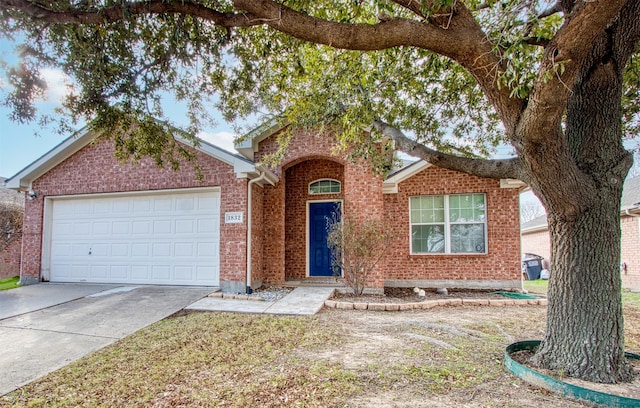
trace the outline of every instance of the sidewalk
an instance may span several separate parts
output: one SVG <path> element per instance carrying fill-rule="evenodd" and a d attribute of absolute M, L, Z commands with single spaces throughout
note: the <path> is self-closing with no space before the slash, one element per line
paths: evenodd
<path fill-rule="evenodd" d="M 184 309 L 188 310 L 212 311 L 223 312 L 250 313 L 261 314 L 296 315 L 314 315 L 324 306 L 324 302 L 332 295 L 335 288 L 329 287 L 298 287 L 281 299 L 275 302 L 248 300 L 240 300 L 226 299 L 214 297 L 206 297 L 192 304 Z"/>

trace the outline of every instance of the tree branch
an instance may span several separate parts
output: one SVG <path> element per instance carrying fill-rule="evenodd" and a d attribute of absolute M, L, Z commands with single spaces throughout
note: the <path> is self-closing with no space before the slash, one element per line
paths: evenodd
<path fill-rule="evenodd" d="M 522 42 L 531 45 L 543 47 L 543 48 L 549 45 L 551 41 L 550 39 L 546 38 L 531 37 L 527 37 L 522 40 Z"/>
<path fill-rule="evenodd" d="M 609 2 L 583 2 L 574 6 L 571 14 L 567 16 L 565 22 L 553 39 L 548 45 L 540 69 L 529 97 L 529 101 L 520 121 L 518 134 L 522 135 L 526 133 L 529 140 L 538 143 L 548 141 L 556 143 L 556 137 L 574 81 L 578 73 L 582 60 L 588 53 L 592 46 L 593 41 L 607 28 L 613 19 L 617 16 L 627 0 L 613 0 Z"/>
<path fill-rule="evenodd" d="M 337 48 L 366 51 L 371 50 L 380 50 L 398 46 L 413 46 L 431 51 L 452 59 L 464 67 L 479 83 L 488 99 L 496 109 L 508 133 L 513 132 L 524 105 L 522 100 L 510 97 L 511 90 L 504 86 L 500 87 L 497 83 L 498 74 L 505 69 L 504 62 L 471 13 L 461 1 L 457 2 L 450 21 L 446 29 L 435 25 L 409 19 L 395 18 L 374 25 L 343 23 L 324 20 L 298 12 L 272 0 L 233 0 L 237 9 L 246 11 L 255 16 L 260 16 L 266 24 L 279 31 L 300 39 Z M 405 0 L 403 4 L 409 4 L 409 0 Z"/>
<path fill-rule="evenodd" d="M 497 160 L 475 159 L 451 155 L 439 152 L 431 149 L 411 139 L 398 129 L 377 119 L 373 124 L 374 128 L 393 140 L 397 149 L 413 156 L 418 157 L 434 165 L 451 170 L 463 172 L 480 177 L 499 179 L 507 178 L 522 179 L 523 175 L 520 169 L 520 159 L 516 158 L 511 159 Z"/>
<path fill-rule="evenodd" d="M 426 3 L 423 7 L 423 1 L 415 0 L 393 0 L 393 2 L 411 11 L 419 17 L 426 18 L 425 14 L 423 12 L 424 8 L 428 8 L 431 4 L 427 5 Z"/>
<path fill-rule="evenodd" d="M 224 27 L 244 27 L 264 24 L 264 21 L 259 21 L 256 17 L 249 14 L 225 13 L 217 11 L 204 5 L 187 0 L 169 3 L 163 0 L 136 1 L 126 2 L 112 6 L 88 9 L 77 7 L 64 10 L 54 10 L 28 0 L 0 0 L 0 10 L 19 10 L 34 19 L 54 23 L 99 24 L 112 23 L 123 20 L 125 15 L 133 16 L 142 15 L 173 14 L 183 14 L 198 17 Z"/>
<path fill-rule="evenodd" d="M 545 10 L 540 13 L 537 17 L 538 19 L 542 19 L 550 16 L 563 11 L 563 7 L 561 2 L 557 0 L 557 2 Z"/>
<path fill-rule="evenodd" d="M 128 16 L 179 13 L 203 19 L 224 27 L 265 25 L 299 39 L 343 49 L 366 51 L 379 50 L 402 46 L 412 46 L 431 51 L 455 60 L 471 73 L 479 83 L 488 99 L 498 112 L 508 134 L 512 134 L 523 107 L 523 101 L 511 97 L 509 88 L 496 84 L 499 73 L 505 69 L 505 64 L 498 51 L 484 33 L 478 23 L 462 1 L 458 1 L 445 17 L 434 17 L 433 24 L 423 21 L 400 18 L 393 18 L 377 24 L 354 24 L 324 20 L 296 11 L 273 0 L 231 0 L 239 13 L 224 13 L 190 0 L 183 0 L 169 3 L 164 0 L 131 1 L 107 7 L 96 7 L 89 9 L 78 7 L 61 10 L 54 10 L 28 0 L 0 0 L 0 10 L 21 11 L 32 18 L 53 23 L 104 24 L 122 20 Z M 422 14 L 420 1 L 414 0 L 397 0 L 398 4 Z M 445 28 L 437 23 L 446 18 Z"/>

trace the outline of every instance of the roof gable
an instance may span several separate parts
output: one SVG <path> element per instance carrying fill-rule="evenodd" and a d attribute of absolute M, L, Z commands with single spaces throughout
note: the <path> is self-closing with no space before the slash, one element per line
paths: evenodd
<path fill-rule="evenodd" d="M 640 176 L 637 176 L 626 180 L 623 187 L 623 192 L 621 200 L 621 211 L 636 209 L 640 210 Z"/>
<path fill-rule="evenodd" d="M 280 131 L 289 125 L 289 122 L 281 116 L 276 116 L 255 128 L 243 137 L 241 142 L 235 144 L 234 147 L 239 153 L 247 159 L 253 161 L 254 159 L 254 153 L 258 152 L 260 142 L 266 139 Z"/>
<path fill-rule="evenodd" d="M 99 136 L 85 128 L 61 142 L 51 150 L 5 181 L 7 188 L 23 191 L 31 189 L 32 182 L 37 179 L 89 144 Z M 276 182 L 278 179 L 276 175 L 266 169 L 239 155 L 235 154 L 199 139 L 199 145 L 194 147 L 189 141 L 177 135 L 176 140 L 233 167 L 238 178 L 256 178 L 262 173 L 267 173 L 268 182 Z"/>
<path fill-rule="evenodd" d="M 423 160 L 419 160 L 409 164 L 403 168 L 389 174 L 387 178 L 383 183 L 383 194 L 394 194 L 398 193 L 398 184 L 434 165 Z M 500 179 L 500 188 L 520 188 L 526 185 L 524 182 L 514 179 Z"/>

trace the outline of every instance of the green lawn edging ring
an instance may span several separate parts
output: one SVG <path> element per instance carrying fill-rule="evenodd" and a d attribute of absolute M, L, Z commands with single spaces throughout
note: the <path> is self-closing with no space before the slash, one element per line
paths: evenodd
<path fill-rule="evenodd" d="M 531 369 L 513 360 L 510 355 L 515 352 L 536 349 L 540 343 L 539 339 L 512 343 L 505 349 L 505 367 L 512 373 L 528 383 L 562 395 L 567 397 L 590 402 L 610 407 L 631 408 L 636 408 L 640 406 L 640 399 L 619 396 L 588 389 L 560 381 Z M 640 360 L 640 355 L 632 353 L 625 352 L 625 356 L 630 359 Z"/>

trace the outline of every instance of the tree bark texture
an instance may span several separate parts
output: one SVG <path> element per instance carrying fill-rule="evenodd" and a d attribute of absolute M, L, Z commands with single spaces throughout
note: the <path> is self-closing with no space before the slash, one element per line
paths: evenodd
<path fill-rule="evenodd" d="M 581 66 L 568 102 L 565 135 L 567 153 L 566 162 L 576 166 L 578 171 L 574 173 L 559 173 L 554 177 L 538 168 L 531 176 L 536 191 L 547 208 L 554 266 L 550 280 L 547 330 L 542 343 L 532 361 L 537 366 L 561 371 L 566 375 L 596 382 L 611 383 L 630 381 L 634 375 L 624 356 L 624 331 L 621 296 L 620 259 L 620 202 L 624 180 L 632 162 L 631 155 L 622 147 L 621 112 L 621 96 L 623 89 L 623 70 L 630 51 L 628 43 L 619 36 L 626 31 L 619 24 L 615 24 L 594 42 L 590 53 Z M 546 159 L 541 158 L 540 163 L 554 167 L 554 157 Z M 574 174 L 580 175 L 576 180 L 561 181 Z"/>

